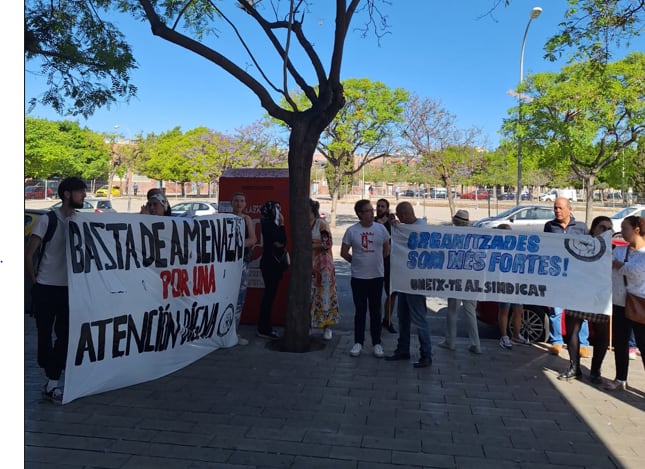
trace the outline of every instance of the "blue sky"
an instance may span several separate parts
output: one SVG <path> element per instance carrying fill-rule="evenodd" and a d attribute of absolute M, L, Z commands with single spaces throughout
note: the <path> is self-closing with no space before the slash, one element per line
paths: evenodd
<path fill-rule="evenodd" d="M 553 63 L 544 60 L 543 44 L 558 30 L 567 2 L 513 0 L 509 7 L 500 6 L 487 16 L 495 0 L 464 1 L 397 0 L 383 7 L 389 18 L 390 33 L 378 42 L 373 35 L 363 38 L 352 28 L 346 42 L 342 79 L 365 77 L 383 82 L 392 88 L 399 87 L 421 96 L 440 100 L 446 109 L 457 116 L 459 127 L 466 128 L 474 126 L 482 128 L 492 147 L 499 142 L 498 130 L 515 100 L 506 93 L 518 84 L 521 42 L 533 6 L 543 7 L 542 16 L 532 21 L 528 34 L 524 57 L 524 75 L 559 69 L 565 62 Z M 219 68 L 194 54 L 153 36 L 147 26 L 120 16 L 115 20 L 126 32 L 140 67 L 131 77 L 139 89 L 138 96 L 129 103 L 102 110 L 86 120 L 81 117 L 71 118 L 95 131 L 120 133 L 127 138 L 139 133 L 162 132 L 179 125 L 184 132 L 201 125 L 223 132 L 231 132 L 262 117 L 265 113 L 257 98 L 246 87 Z M 315 47 L 327 47 L 325 37 L 333 32 L 333 2 L 327 11 L 316 11 L 311 18 Z M 25 70 L 25 100 L 44 89 L 44 78 L 33 73 L 34 66 Z M 40 105 L 29 115 L 50 119 L 65 119 Z M 645 49 L 642 39 L 631 48 Z M 354 27 L 362 26 L 361 18 L 355 18 Z M 225 33 L 219 41 L 229 41 Z M 321 53 L 324 63 L 329 54 Z"/>

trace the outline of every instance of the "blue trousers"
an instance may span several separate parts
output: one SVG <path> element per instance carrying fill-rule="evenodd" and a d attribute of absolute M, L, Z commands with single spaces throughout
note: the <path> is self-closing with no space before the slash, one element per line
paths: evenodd
<path fill-rule="evenodd" d="M 554 307 L 549 310 L 549 343 L 556 345 L 563 345 L 564 343 L 562 332 L 562 320 L 563 308 Z M 580 327 L 579 338 L 580 346 L 589 347 L 589 328 L 588 323 L 585 319 Z"/>
<path fill-rule="evenodd" d="M 420 357 L 431 357 L 432 353 L 430 334 L 429 327 L 426 317 L 427 310 L 425 296 L 401 293 L 397 293 L 396 299 L 399 329 L 399 335 L 397 345 L 397 352 L 402 353 L 409 353 L 410 345 L 411 323 L 416 326 L 420 344 Z"/>

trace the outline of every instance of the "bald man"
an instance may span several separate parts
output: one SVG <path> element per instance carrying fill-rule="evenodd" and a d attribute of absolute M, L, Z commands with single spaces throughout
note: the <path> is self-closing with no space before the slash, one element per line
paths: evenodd
<path fill-rule="evenodd" d="M 585 223 L 576 220 L 572 214 L 572 208 L 570 200 L 564 197 L 559 197 L 554 202 L 554 218 L 546 223 L 544 227 L 544 232 L 568 234 L 578 234 L 587 235 L 589 231 Z M 561 325 L 563 308 L 557 307 L 552 307 L 549 311 L 549 341 L 551 345 L 548 350 L 552 355 L 559 355 L 562 350 L 564 344 Z M 586 358 L 591 357 L 591 352 L 589 348 L 589 330 L 587 321 L 583 321 L 579 334 L 580 346 L 580 356 Z"/>
<path fill-rule="evenodd" d="M 414 368 L 424 368 L 432 365 L 432 353 L 429 326 L 426 317 L 427 310 L 425 296 L 406 293 L 397 292 L 397 310 L 399 329 L 399 335 L 396 348 L 392 355 L 386 357 L 387 361 L 409 360 L 411 358 L 410 351 L 410 342 L 411 324 L 416 325 L 420 346 L 420 359 L 412 364 Z M 400 223 L 409 224 L 426 224 L 425 220 L 417 218 L 411 204 L 406 201 L 398 204 L 396 208 L 396 214 Z"/>

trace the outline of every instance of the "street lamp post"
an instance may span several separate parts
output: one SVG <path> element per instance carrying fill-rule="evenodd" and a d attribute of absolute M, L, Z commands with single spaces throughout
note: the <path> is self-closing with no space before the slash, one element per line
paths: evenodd
<path fill-rule="evenodd" d="M 520 91 L 518 95 L 519 106 L 518 104 L 518 163 L 517 178 L 516 201 L 516 205 L 520 206 L 522 182 L 522 139 L 521 134 L 522 112 L 522 95 Z M 524 52 L 527 34 L 532 20 L 538 18 L 542 11 L 542 7 L 534 7 L 531 11 L 528 23 L 527 23 L 522 42 L 520 58 L 520 86 L 523 81 L 523 70 Z"/>

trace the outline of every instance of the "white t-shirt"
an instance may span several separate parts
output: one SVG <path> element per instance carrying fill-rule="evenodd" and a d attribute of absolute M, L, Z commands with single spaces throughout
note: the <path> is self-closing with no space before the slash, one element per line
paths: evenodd
<path fill-rule="evenodd" d="M 58 224 L 51 239 L 47 244 L 36 275 L 37 283 L 44 285 L 57 286 L 68 286 L 67 275 L 66 248 L 65 244 L 67 237 L 66 233 L 67 229 L 67 224 L 59 209 L 54 209 L 58 219 Z M 32 235 L 36 235 L 42 240 L 45 236 L 47 230 L 49 218 L 45 213 L 37 219 L 32 231 Z"/>
<path fill-rule="evenodd" d="M 612 269 L 612 286 L 613 304 L 621 306 L 625 306 L 625 290 L 634 295 L 641 297 L 645 297 L 645 247 L 636 251 L 630 249 L 627 261 L 621 269 Z M 617 246 L 612 253 L 614 259 L 624 263 L 625 257 L 625 253 L 629 246 Z M 623 276 L 627 277 L 627 286 L 625 289 Z M 619 290 L 619 285 L 623 289 Z"/>
<path fill-rule="evenodd" d="M 383 247 L 385 243 L 389 242 L 390 236 L 386 228 L 381 223 L 373 222 L 371 226 L 365 227 L 358 223 L 351 226 L 347 229 L 342 239 L 342 243 L 350 246 L 352 256 L 351 269 L 351 277 L 361 279 L 371 279 L 380 277 L 384 277 Z"/>

